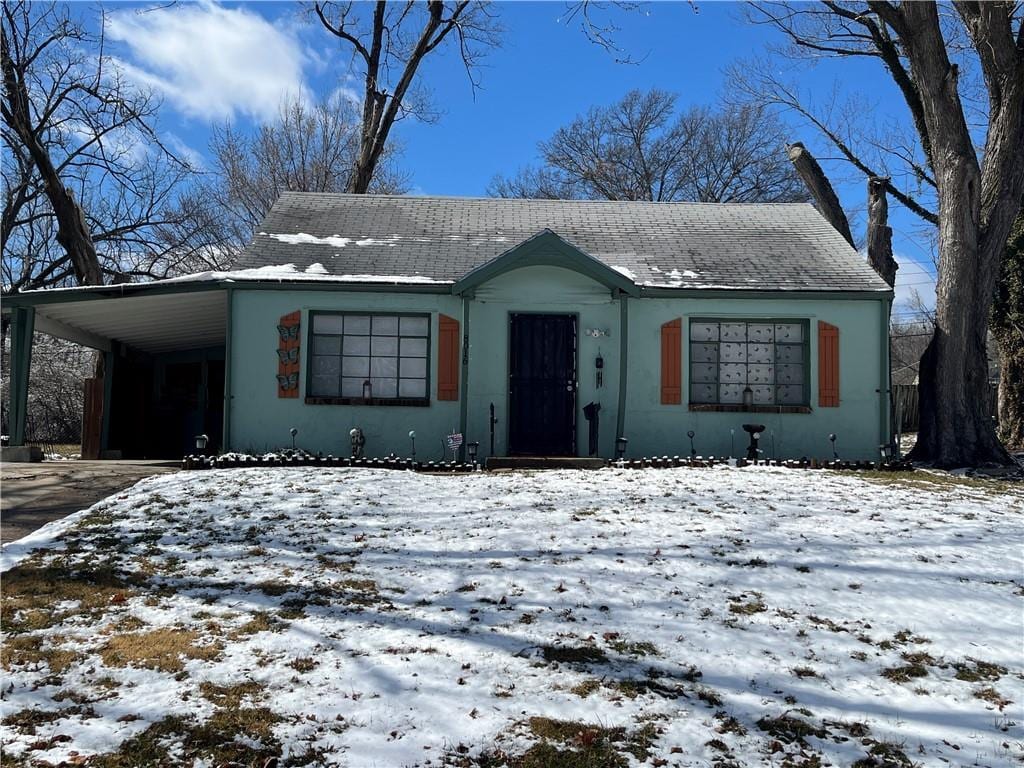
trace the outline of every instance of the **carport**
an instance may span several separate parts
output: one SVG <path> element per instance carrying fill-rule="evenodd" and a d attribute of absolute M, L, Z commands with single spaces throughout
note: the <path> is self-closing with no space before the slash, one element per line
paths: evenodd
<path fill-rule="evenodd" d="M 224 401 L 228 339 L 230 287 L 220 282 L 167 282 L 160 284 L 131 284 L 34 291 L 6 297 L 2 310 L 11 318 L 10 397 L 10 446 L 24 445 L 33 335 L 36 331 L 90 347 L 103 354 L 102 375 L 86 380 L 83 425 L 83 458 L 179 458 L 194 445 L 194 435 L 206 433 L 214 450 L 223 444 L 226 430 Z"/>

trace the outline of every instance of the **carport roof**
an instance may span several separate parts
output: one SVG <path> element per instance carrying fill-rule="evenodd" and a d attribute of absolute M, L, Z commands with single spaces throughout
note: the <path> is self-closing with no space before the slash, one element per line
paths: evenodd
<path fill-rule="evenodd" d="M 144 352 L 157 353 L 224 345 L 226 334 L 227 305 L 226 292 L 220 284 L 210 284 L 199 289 L 194 285 L 182 286 L 176 290 L 168 290 L 169 286 L 149 284 L 133 284 L 121 286 L 104 286 L 62 291 L 41 291 L 5 298 L 5 312 L 13 305 L 30 304 L 35 307 L 35 330 L 102 350 L 109 350 L 113 340 Z"/>

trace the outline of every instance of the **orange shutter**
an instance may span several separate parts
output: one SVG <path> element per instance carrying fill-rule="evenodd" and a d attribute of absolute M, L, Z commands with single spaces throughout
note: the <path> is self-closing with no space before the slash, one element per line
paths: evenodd
<path fill-rule="evenodd" d="M 818 325 L 818 361 L 819 383 L 819 407 L 839 407 L 839 331 L 837 327 L 819 320 Z"/>
<path fill-rule="evenodd" d="M 450 401 L 458 400 L 459 378 L 459 345 L 460 321 L 440 313 L 439 318 L 438 345 L 438 367 L 437 400 Z"/>
<path fill-rule="evenodd" d="M 682 382 L 682 343 L 681 334 L 682 326 L 681 317 L 661 325 L 661 404 L 681 404 Z"/>
<path fill-rule="evenodd" d="M 298 384 L 300 367 L 299 356 L 299 351 L 301 344 L 300 333 L 301 311 L 296 311 L 280 317 L 278 326 L 279 338 L 278 348 L 279 360 L 277 379 L 278 380 L 278 398 L 298 398 L 299 394 Z"/>

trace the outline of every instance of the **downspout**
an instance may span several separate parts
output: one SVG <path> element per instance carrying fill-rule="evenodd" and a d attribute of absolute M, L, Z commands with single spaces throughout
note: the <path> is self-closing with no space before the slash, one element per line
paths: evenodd
<path fill-rule="evenodd" d="M 226 452 L 231 449 L 230 436 L 231 412 L 231 405 L 232 401 L 231 388 L 233 320 L 233 301 L 234 289 L 229 285 L 226 289 L 226 301 L 227 305 L 226 320 L 225 354 L 224 393 L 222 439 L 222 450 Z"/>
<path fill-rule="evenodd" d="M 464 442 L 460 449 L 460 457 L 464 462 L 467 448 L 465 443 L 467 439 L 468 411 L 469 363 L 469 312 L 470 300 L 464 293 L 462 297 L 462 323 L 461 328 L 462 336 L 461 380 L 459 389 L 460 409 L 460 432 L 464 437 Z"/>
<path fill-rule="evenodd" d="M 11 312 L 11 344 L 9 396 L 10 446 L 24 446 L 27 415 L 27 404 L 33 340 L 35 311 L 33 307 L 15 307 Z"/>
<path fill-rule="evenodd" d="M 628 297 L 626 293 L 620 291 L 619 295 L 620 311 L 620 338 L 618 400 L 616 434 L 616 438 L 625 436 L 625 418 L 627 379 L 628 327 Z"/>
<path fill-rule="evenodd" d="M 880 312 L 880 378 L 879 423 L 880 435 L 879 446 L 889 445 L 890 437 L 891 416 L 889 403 L 891 388 L 891 372 L 889 326 L 892 298 L 888 297 L 879 302 Z"/>

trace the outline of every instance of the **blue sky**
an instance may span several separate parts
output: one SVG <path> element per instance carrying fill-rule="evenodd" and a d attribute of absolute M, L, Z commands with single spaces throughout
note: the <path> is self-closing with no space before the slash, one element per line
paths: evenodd
<path fill-rule="evenodd" d="M 415 193 L 482 196 L 495 173 L 509 174 L 537 159 L 536 144 L 592 105 L 611 103 L 631 89 L 663 88 L 680 94 L 680 105 L 712 105 L 727 84 L 723 69 L 735 61 L 764 53 L 768 44 L 780 41 L 769 29 L 745 23 L 739 5 L 725 2 L 649 3 L 636 12 L 605 15 L 621 27 L 615 39 L 639 63 L 625 64 L 586 39 L 577 22 L 567 22 L 564 2 L 502 2 L 495 7 L 505 32 L 503 47 L 487 55 L 480 73 L 482 87 L 473 93 L 458 57 L 450 50 L 428 59 L 420 73 L 442 113 L 439 121 L 427 125 L 403 120 L 395 132 L 404 149 L 401 165 L 410 175 Z M 129 76 L 162 92 L 161 128 L 176 147 L 204 156 L 211 125 L 230 120 L 246 128 L 269 116 L 287 92 L 323 96 L 341 87 L 360 91 L 349 70 L 350 51 L 306 17 L 297 3 L 188 3 L 154 11 L 151 6 L 108 5 L 108 50 L 125 64 Z M 803 87 L 824 97 L 833 92 L 867 94 L 866 121 L 904 116 L 903 103 L 886 73 L 874 62 L 822 63 L 801 74 Z M 933 302 L 934 266 L 918 220 L 891 202 L 894 246 L 902 265 L 897 286 L 898 303 L 904 302 L 912 287 Z M 865 183 L 828 159 L 835 153 L 811 130 L 793 122 L 793 139 L 805 141 L 823 161 L 849 211 L 864 209 Z M 853 224 L 856 233 L 864 229 L 859 213 Z"/>

